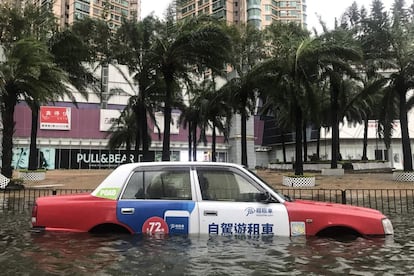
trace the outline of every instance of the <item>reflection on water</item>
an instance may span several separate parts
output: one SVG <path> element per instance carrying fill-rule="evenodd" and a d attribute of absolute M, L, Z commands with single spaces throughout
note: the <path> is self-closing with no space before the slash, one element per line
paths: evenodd
<path fill-rule="evenodd" d="M 200 236 L 146 237 L 135 235 L 101 235 L 58 233 L 30 233 L 29 216 L 20 214 L 1 214 L 0 245 L 0 258 L 1 274 L 52 275 L 179 275 L 323 275 L 350 274 L 357 275 L 410 274 L 414 269 L 414 215 L 391 215 L 396 233 L 393 237 L 370 239 L 359 238 L 351 241 L 338 241 L 331 239 L 297 237 L 293 238 L 282 238 L 278 237 L 253 239 L 240 237 Z"/>

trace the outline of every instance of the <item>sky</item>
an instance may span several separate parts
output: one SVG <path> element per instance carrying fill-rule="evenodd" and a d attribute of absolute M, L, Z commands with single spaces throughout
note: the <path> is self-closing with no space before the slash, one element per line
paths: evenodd
<path fill-rule="evenodd" d="M 318 16 L 322 16 L 321 17 L 325 23 L 327 23 L 328 28 L 332 28 L 334 24 L 335 17 L 339 18 L 342 14 L 355 0 L 307 0 L 307 15 L 308 17 L 307 22 L 310 30 L 315 27 L 316 29 L 320 31 L 320 27 L 319 23 Z M 148 15 L 152 12 L 158 17 L 163 18 L 166 10 L 171 0 L 141 0 L 142 8 L 142 18 Z M 357 2 L 359 7 L 364 6 L 370 11 L 372 0 L 359 0 L 355 2 Z M 382 0 L 386 10 L 390 10 L 392 4 L 395 0 Z M 407 3 L 411 1 L 406 1 Z"/>

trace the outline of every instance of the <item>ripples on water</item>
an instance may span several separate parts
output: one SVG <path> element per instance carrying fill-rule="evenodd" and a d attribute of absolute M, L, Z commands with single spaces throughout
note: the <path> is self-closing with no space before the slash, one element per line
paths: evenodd
<path fill-rule="evenodd" d="M 1 214 L 0 219 L 2 226 L 0 230 L 0 274 L 19 275 L 178 275 L 334 275 L 342 274 L 353 275 L 402 275 L 411 274 L 414 270 L 414 215 L 391 215 L 396 233 L 393 237 L 370 239 L 359 238 L 352 241 L 339 241 L 331 239 L 298 237 L 292 238 L 282 238 L 278 237 L 253 239 L 246 238 L 194 236 L 188 237 L 178 236 L 159 238 L 134 235 L 101 235 L 58 233 L 30 233 L 29 216 L 20 214 Z"/>

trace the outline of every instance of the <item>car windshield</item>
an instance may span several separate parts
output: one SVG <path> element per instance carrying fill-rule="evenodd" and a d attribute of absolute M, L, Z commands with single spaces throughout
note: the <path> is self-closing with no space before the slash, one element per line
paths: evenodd
<path fill-rule="evenodd" d="M 261 180 L 262 183 L 264 184 L 276 193 L 281 197 L 287 201 L 292 201 L 292 200 L 289 196 L 285 195 L 284 195 L 273 187 L 266 182 L 266 181 L 253 171 L 247 168 L 246 169 L 256 177 Z"/>

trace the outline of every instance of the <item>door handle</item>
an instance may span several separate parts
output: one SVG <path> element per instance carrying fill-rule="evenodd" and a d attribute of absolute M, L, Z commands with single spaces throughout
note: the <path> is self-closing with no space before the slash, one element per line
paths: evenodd
<path fill-rule="evenodd" d="M 217 216 L 218 214 L 218 212 L 216 211 L 209 210 L 205 210 L 204 212 L 204 216 Z"/>
<path fill-rule="evenodd" d="M 134 208 L 121 208 L 121 214 L 130 215 L 134 214 L 135 210 Z"/>

